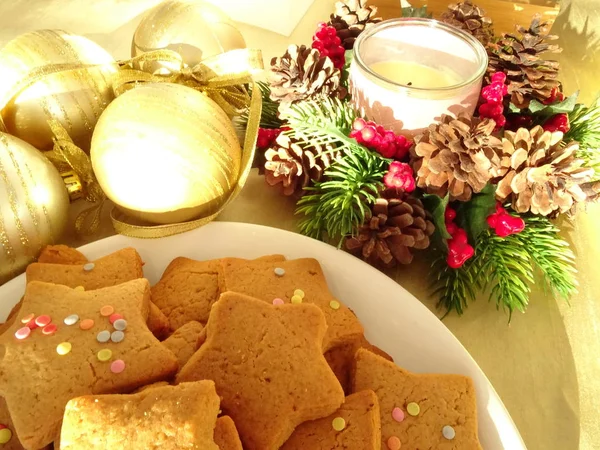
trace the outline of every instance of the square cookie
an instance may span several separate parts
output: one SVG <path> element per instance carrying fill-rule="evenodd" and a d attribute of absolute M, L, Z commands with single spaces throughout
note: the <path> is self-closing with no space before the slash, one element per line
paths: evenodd
<path fill-rule="evenodd" d="M 229 416 L 222 416 L 217 419 L 216 426 L 214 432 L 214 440 L 220 450 L 243 450 L 242 444 L 234 422 Z"/>

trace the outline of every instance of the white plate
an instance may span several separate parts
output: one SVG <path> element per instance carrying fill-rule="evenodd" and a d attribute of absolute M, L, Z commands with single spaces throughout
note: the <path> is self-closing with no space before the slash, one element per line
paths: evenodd
<path fill-rule="evenodd" d="M 253 258 L 269 254 L 281 253 L 289 258 L 314 257 L 321 263 L 331 290 L 356 313 L 365 328 L 367 339 L 393 356 L 398 365 L 415 372 L 452 373 L 468 375 L 473 379 L 476 387 L 480 440 L 485 450 L 518 450 L 526 448 L 513 422 L 490 382 L 465 349 L 446 327 L 420 302 L 391 279 L 358 259 L 329 245 L 290 232 L 261 226 L 239 223 L 213 222 L 206 226 L 190 232 L 162 239 L 146 240 L 115 236 L 85 246 L 80 249 L 88 258 L 93 260 L 127 246 L 136 248 L 145 262 L 144 273 L 152 284 L 156 283 L 169 262 L 176 257 L 183 256 L 201 260 L 230 256 L 245 258 Z M 0 287 L 0 317 L 5 318 L 24 292 L 25 279 L 23 275 Z"/>

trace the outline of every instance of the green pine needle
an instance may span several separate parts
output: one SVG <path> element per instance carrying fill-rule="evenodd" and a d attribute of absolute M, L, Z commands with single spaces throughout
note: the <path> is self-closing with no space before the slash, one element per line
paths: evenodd
<path fill-rule="evenodd" d="M 453 269 L 448 266 L 445 253 L 440 251 L 432 263 L 430 274 L 435 276 L 434 282 L 436 289 L 432 294 L 439 297 L 437 308 L 445 310 L 444 317 L 454 309 L 460 316 L 468 306 L 470 301 L 475 301 L 476 297 L 476 293 L 475 289 L 479 288 L 480 282 L 478 278 L 479 264 L 479 258 L 474 258 L 468 261 L 459 269 Z"/>
<path fill-rule="evenodd" d="M 585 161 L 585 166 L 593 168 L 595 172 L 593 177 L 593 181 L 600 180 L 600 96 L 588 107 L 578 103 L 572 113 L 569 114 L 570 130 L 565 134 L 564 139 L 567 142 L 572 140 L 579 141 L 580 147 L 577 156 Z"/>
<path fill-rule="evenodd" d="M 352 147 L 344 151 L 344 155 L 327 169 L 324 174 L 326 181 L 315 183 L 314 187 L 307 188 L 307 193 L 298 203 L 296 214 L 305 215 L 299 225 L 301 233 L 314 238 L 323 240 L 328 239 L 337 240 L 340 247 L 344 237 L 353 234 L 364 221 L 366 213 L 370 210 L 369 205 L 375 201 L 378 193 L 383 187 L 382 179 L 389 165 L 389 161 L 355 143 Z"/>
<path fill-rule="evenodd" d="M 279 128 L 283 125 L 283 121 L 279 117 L 278 106 L 279 108 L 279 103 L 271 100 L 270 95 L 271 91 L 269 85 L 264 82 L 258 82 L 257 84 L 261 92 L 262 100 L 262 110 L 260 124 L 260 128 L 266 128 L 275 129 Z M 248 120 L 248 113 L 246 110 L 240 117 L 241 124 L 245 127 Z"/>

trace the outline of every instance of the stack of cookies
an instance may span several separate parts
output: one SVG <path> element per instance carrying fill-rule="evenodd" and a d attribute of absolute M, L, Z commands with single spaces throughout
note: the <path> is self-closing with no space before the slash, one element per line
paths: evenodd
<path fill-rule="evenodd" d="M 54 246 L 45 248 L 38 262 L 28 266 L 26 292 L 2 327 L 0 342 L 3 351 L 0 373 L 0 449 L 82 449 L 320 450 L 479 449 L 474 388 L 471 379 L 458 375 L 413 374 L 395 365 L 390 356 L 365 340 L 363 328 L 353 312 L 330 292 L 319 263 L 313 259 L 286 260 L 282 255 L 272 255 L 253 260 L 230 258 L 202 262 L 180 257 L 170 263 L 159 282 L 152 288 L 143 276 L 143 261 L 133 248 L 124 249 L 92 262 L 73 248 Z"/>

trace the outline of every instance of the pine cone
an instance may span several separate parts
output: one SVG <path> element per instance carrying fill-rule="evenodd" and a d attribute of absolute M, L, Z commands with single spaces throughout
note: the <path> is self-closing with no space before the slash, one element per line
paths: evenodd
<path fill-rule="evenodd" d="M 330 58 L 321 56 L 318 50 L 302 46 L 290 45 L 283 57 L 273 58 L 271 62 L 271 72 L 270 83 L 272 100 L 281 102 L 280 111 L 284 110 L 291 104 L 303 100 L 314 98 L 318 96 L 329 96 L 338 94 L 341 80 L 341 72 L 334 65 Z"/>
<path fill-rule="evenodd" d="M 410 195 L 404 195 L 397 197 L 394 191 L 389 191 L 375 201 L 371 211 L 367 216 L 364 224 L 358 231 L 357 236 L 347 238 L 345 242 L 346 247 L 349 251 L 375 266 L 392 267 L 398 263 L 407 264 L 412 263 L 413 255 L 411 249 L 426 249 L 430 243 L 429 237 L 433 234 L 435 228 L 428 214 L 420 200 Z"/>
<path fill-rule="evenodd" d="M 331 147 L 327 147 L 327 152 L 319 145 L 304 148 L 285 135 L 280 135 L 275 142 L 275 147 L 267 150 L 265 154 L 266 161 L 264 167 L 265 179 L 269 185 L 274 186 L 281 184 L 284 195 L 301 194 L 303 189 L 313 181 L 319 181 L 322 177 L 325 170 L 337 158 L 337 153 L 331 151 Z"/>
<path fill-rule="evenodd" d="M 412 165 L 416 174 L 417 186 L 430 193 L 444 198 L 449 191 L 452 200 L 468 201 L 471 197 L 473 192 L 478 193 L 486 186 L 501 163 L 502 145 L 501 140 L 491 135 L 496 125 L 494 121 L 490 119 L 472 118 L 463 114 L 456 119 L 451 116 L 443 115 L 440 123 L 431 125 L 425 133 L 415 139 L 416 145 L 412 151 Z"/>
<path fill-rule="evenodd" d="M 353 48 L 356 38 L 367 28 L 381 21 L 381 17 L 374 17 L 377 13 L 377 7 L 373 6 L 366 6 L 367 0 L 346 0 L 336 2 L 335 8 L 335 13 L 331 15 L 329 25 L 336 27 L 338 37 L 340 38 L 345 49 L 349 50 Z"/>
<path fill-rule="evenodd" d="M 544 29 L 547 24 L 540 22 L 541 15 L 536 14 L 529 28 L 516 27 L 521 36 L 506 34 L 496 43 L 488 45 L 489 61 L 488 71 L 491 73 L 499 71 L 506 73 L 508 81 L 508 92 L 511 96 L 511 102 L 519 109 L 527 108 L 532 99 L 536 99 L 542 102 L 551 98 L 553 89 L 558 89 L 561 83 L 557 80 L 559 64 L 557 61 L 540 59 L 540 54 L 546 52 L 552 52 L 556 53 L 562 51 L 557 45 L 550 45 L 547 41 L 555 40 L 558 36 L 544 34 Z"/>
<path fill-rule="evenodd" d="M 521 127 L 517 132 L 506 131 L 503 141 L 504 163 L 500 173 L 505 172 L 497 186 L 496 197 L 501 202 L 510 201 L 513 209 L 520 213 L 530 212 L 546 216 L 552 216 L 570 211 L 575 203 L 585 201 L 588 196 L 581 186 L 589 182 L 594 169 L 582 167 L 583 160 L 576 158 L 575 154 L 579 147 L 575 141 L 565 145 L 562 141 L 563 134 L 559 132 L 547 132 L 539 125 L 530 130 Z"/>
<path fill-rule="evenodd" d="M 448 10 L 441 15 L 441 21 L 449 24 L 466 31 L 471 34 L 481 42 L 485 46 L 494 38 L 494 32 L 491 18 L 485 16 L 485 10 L 474 4 L 469 0 L 465 0 L 464 2 L 451 4 L 448 6 Z"/>

